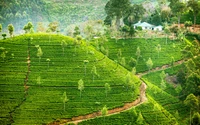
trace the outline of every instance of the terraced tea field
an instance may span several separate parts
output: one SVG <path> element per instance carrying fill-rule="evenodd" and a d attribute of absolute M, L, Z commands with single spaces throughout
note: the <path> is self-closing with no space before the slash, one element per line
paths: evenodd
<path fill-rule="evenodd" d="M 172 83 L 167 83 L 164 89 L 160 84 L 160 74 L 163 70 L 171 76 L 175 75 L 182 66 L 178 63 L 172 68 L 170 68 L 171 58 L 173 55 L 175 61 L 182 60 L 181 54 L 181 50 L 186 43 L 181 43 L 177 41 L 169 41 L 167 45 L 164 39 L 152 39 L 147 41 L 144 39 L 137 39 L 119 40 L 116 44 L 114 40 L 110 40 L 103 44 L 104 48 L 108 48 L 109 52 L 108 57 L 96 49 L 97 47 L 95 42 L 91 42 L 92 46 L 87 44 L 83 41 L 77 41 L 72 38 L 64 36 L 52 34 L 28 34 L 0 41 L 0 51 L 6 56 L 1 56 L 0 65 L 1 76 L 0 81 L 1 96 L 0 97 L 0 124 L 24 125 L 57 124 L 66 124 L 69 120 L 71 124 L 91 125 L 96 124 L 144 124 L 157 125 L 161 124 L 165 125 L 174 124 L 187 124 L 187 119 L 189 116 L 189 110 L 178 97 L 179 95 Z M 132 67 L 127 63 L 123 66 L 119 60 L 118 54 L 121 49 L 121 55 L 128 63 L 130 58 L 136 58 L 136 48 L 140 46 L 141 54 L 136 65 L 137 75 L 130 75 Z M 146 62 L 149 57 L 153 62 L 153 69 L 148 73 Z M 141 89 L 141 86 L 147 84 L 146 96 L 148 100 L 142 101 L 141 91 L 145 94 L 145 89 Z M 108 116 L 101 117 L 101 110 L 105 105 L 108 109 Z M 159 43 L 162 48 L 159 55 L 155 48 Z M 106 93 L 105 82 L 110 85 L 111 90 Z M 82 79 L 84 86 L 81 92 L 78 85 Z"/>

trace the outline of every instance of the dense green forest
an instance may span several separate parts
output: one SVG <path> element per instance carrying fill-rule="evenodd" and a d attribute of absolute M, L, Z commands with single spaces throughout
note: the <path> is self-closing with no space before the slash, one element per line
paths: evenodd
<path fill-rule="evenodd" d="M 26 23 L 30 21 L 34 24 L 34 29 L 37 30 L 38 22 L 42 22 L 43 27 L 47 27 L 49 23 L 55 21 L 59 23 L 59 31 L 65 34 L 67 33 L 67 29 L 73 24 L 77 25 L 83 22 L 90 20 L 104 20 L 106 16 L 106 11 L 105 13 L 104 8 L 108 0 L 54 0 L 48 1 L 50 0 L 12 0 L 6 1 L 8 0 L 2 0 L 0 3 L 0 22 L 3 26 L 3 32 L 6 32 L 6 28 L 11 22 L 14 26 L 17 34 L 23 33 L 23 28 Z M 141 0 L 131 0 L 130 2 L 133 4 L 142 4 L 146 10 L 145 14 L 140 19 L 147 21 L 154 24 L 160 24 L 166 21 L 172 22 L 174 18 L 171 18 L 175 15 L 171 14 L 166 18 L 164 17 L 167 13 L 167 9 L 161 7 L 166 5 L 162 1 L 166 2 L 166 0 L 153 0 L 149 1 Z M 182 14 L 181 19 L 181 23 L 184 23 L 186 21 L 193 21 L 193 15 L 191 11 L 187 11 Z M 200 24 L 200 13 L 197 17 L 197 23 Z M 137 18 L 134 23 L 138 21 Z M 126 20 L 126 17 L 123 18 Z M 159 21 L 160 19 L 161 17 L 161 21 Z M 165 3 L 168 4 L 170 3 Z"/>

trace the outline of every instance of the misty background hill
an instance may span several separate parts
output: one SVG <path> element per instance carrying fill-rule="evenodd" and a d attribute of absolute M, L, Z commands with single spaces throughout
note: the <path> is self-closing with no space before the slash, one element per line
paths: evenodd
<path fill-rule="evenodd" d="M 105 6 L 108 1 L 109 0 L 8 0 L 1 0 L 0 5 L 0 22 L 3 26 L 3 32 L 7 32 L 7 28 L 8 24 L 12 23 L 13 24 L 15 28 L 15 32 L 25 32 L 22 30 L 25 24 L 30 21 L 34 24 L 34 28 L 36 28 L 37 24 L 37 22 L 42 22 L 46 26 L 51 22 L 55 21 L 59 22 L 60 26 L 59 27 L 61 32 L 63 32 L 65 28 L 72 24 L 74 24 L 87 21 L 88 20 L 104 20 L 106 16 L 104 9 Z M 132 4 L 136 3 L 136 4 L 145 2 L 145 0 L 131 0 Z M 147 2 L 153 2 L 157 0 L 155 0 L 150 0 Z"/>

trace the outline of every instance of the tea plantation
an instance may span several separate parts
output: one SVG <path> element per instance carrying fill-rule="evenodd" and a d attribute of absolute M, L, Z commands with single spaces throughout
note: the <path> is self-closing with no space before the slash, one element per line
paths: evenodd
<path fill-rule="evenodd" d="M 128 110 L 119 113 L 111 114 L 105 117 L 97 117 L 77 122 L 81 125 L 124 124 L 138 124 L 161 125 L 188 124 L 187 118 L 190 118 L 189 110 L 179 98 L 180 91 L 171 83 L 166 79 L 177 74 L 182 65 L 169 66 L 172 62 L 172 57 L 175 61 L 182 60 L 181 51 L 187 43 L 175 41 L 169 41 L 166 44 L 165 39 L 156 38 L 158 39 L 122 39 L 117 42 L 111 38 L 107 42 L 97 41 L 92 41 L 90 45 L 83 40 L 78 41 L 72 38 L 60 35 L 52 34 L 27 34 L 3 40 L 0 40 L 0 51 L 1 55 L 0 66 L 0 96 L 0 124 L 25 125 L 37 125 L 63 122 L 67 124 L 67 120 L 73 122 L 73 118 L 101 111 L 105 105 L 109 110 L 124 106 L 125 103 L 132 102 L 140 97 L 140 86 L 142 82 L 146 84 L 147 88 L 146 92 L 147 100 L 143 103 L 133 107 Z M 131 75 L 132 66 L 130 62 L 131 57 L 138 61 L 135 64 L 137 73 L 141 78 L 135 75 Z M 153 64 L 152 71 L 147 73 L 148 69 L 146 62 L 151 57 Z M 166 83 L 161 85 L 162 80 L 160 76 L 163 71 L 168 74 L 164 82 Z M 106 91 L 105 85 L 107 82 L 110 86 L 110 91 Z M 138 58 L 136 53 L 138 46 L 140 49 L 140 56 Z M 165 64 L 171 68 L 162 67 L 158 70 L 155 68 L 164 66 Z M 159 53 L 156 47 L 161 46 Z M 109 50 L 106 53 L 105 49 Z M 124 58 L 124 63 L 121 59 Z"/>
<path fill-rule="evenodd" d="M 16 124 L 20 125 L 25 124 L 45 124 L 61 118 L 72 118 L 72 117 L 86 114 L 101 110 L 101 109 L 105 104 L 110 109 L 121 106 L 126 102 L 130 102 L 138 98 L 139 92 L 140 80 L 135 76 L 131 76 L 132 81 L 134 81 L 134 87 L 128 90 L 125 84 L 125 78 L 128 73 L 128 71 L 96 50 L 92 47 L 86 45 L 83 40 L 79 45 L 75 46 L 74 39 L 59 35 L 39 34 L 34 35 L 24 35 L 5 40 L 1 40 L 0 45 L 2 47 L 7 51 L 6 56 L 1 62 L 1 95 L 0 100 L 2 112 L 1 121 L 2 124 Z M 80 92 L 78 89 L 78 82 L 81 78 L 84 83 L 84 88 L 80 97 Z M 63 97 L 63 93 L 66 92 L 67 98 L 66 107 L 64 110 Z M 106 97 L 105 90 L 105 83 L 109 84 L 111 88 Z M 42 51 L 41 57 L 38 55 L 39 47 Z M 65 46 L 61 46 L 61 42 L 65 42 Z M 87 60 L 88 64 L 84 64 L 84 60 Z"/>

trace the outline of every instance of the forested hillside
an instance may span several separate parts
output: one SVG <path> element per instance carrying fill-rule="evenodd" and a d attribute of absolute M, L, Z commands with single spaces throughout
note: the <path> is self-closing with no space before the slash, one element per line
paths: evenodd
<path fill-rule="evenodd" d="M 8 0 L 1 0 L 0 5 L 0 22 L 3 26 L 4 32 L 6 32 L 6 28 L 11 22 L 14 26 L 16 31 L 22 30 L 24 25 L 29 21 L 31 21 L 34 25 L 36 29 L 36 27 L 38 22 L 43 22 L 43 24 L 47 26 L 49 22 L 55 21 L 59 22 L 61 31 L 65 29 L 68 25 L 83 22 L 89 20 L 100 20 L 98 19 L 104 20 L 106 15 L 104 9 L 104 7 L 108 1 L 109 0 Z M 145 0 L 133 0 L 130 2 L 135 3 L 141 3 Z M 150 1 L 154 1 L 156 0 L 152 0 Z"/>

